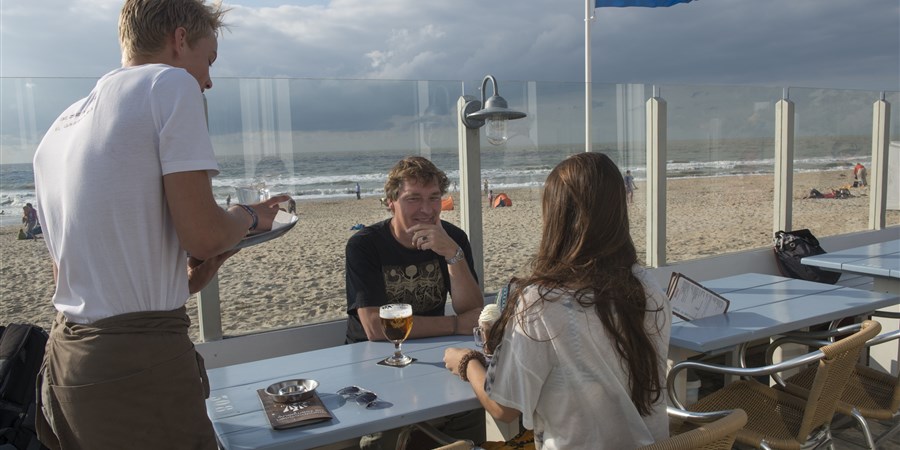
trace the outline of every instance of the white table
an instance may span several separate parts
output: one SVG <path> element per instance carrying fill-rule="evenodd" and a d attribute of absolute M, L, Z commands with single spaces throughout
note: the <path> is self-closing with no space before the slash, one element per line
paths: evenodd
<path fill-rule="evenodd" d="M 673 316 L 669 353 L 670 366 L 699 353 L 712 353 L 718 351 L 729 351 L 743 343 L 766 338 L 849 316 L 863 315 L 879 309 L 900 303 L 900 297 L 895 294 L 875 292 L 763 274 L 748 273 L 704 282 L 702 284 L 730 301 L 729 311 L 724 314 L 688 321 Z M 676 385 L 680 398 L 684 398 L 684 377 L 680 375 Z"/>
<path fill-rule="evenodd" d="M 376 432 L 479 408 L 480 404 L 469 385 L 445 369 L 443 361 L 444 349 L 448 347 L 474 347 L 472 337 L 453 336 L 409 341 L 403 345 L 403 352 L 419 360 L 403 369 L 383 366 L 376 363 L 393 353 L 393 345 L 385 342 L 367 342 L 335 347 L 208 370 L 212 394 L 207 401 L 207 410 L 221 444 L 225 449 L 299 449 L 321 446 Z M 294 378 L 311 378 L 320 382 L 317 392 L 334 416 L 334 420 L 283 430 L 274 430 L 269 426 L 256 392 L 274 382 Z M 367 409 L 334 393 L 349 385 L 357 385 L 375 392 L 384 403 L 374 409 Z"/>
<path fill-rule="evenodd" d="M 800 263 L 837 271 L 867 275 L 873 277 L 873 290 L 881 292 L 900 293 L 900 239 L 868 245 L 804 258 Z M 877 346 L 872 348 L 871 356 L 877 360 L 885 362 L 889 360 L 900 361 L 900 345 L 896 341 Z M 900 324 L 900 320 L 875 317 L 885 329 L 896 329 Z M 893 374 L 900 372 L 900 367 L 896 363 L 882 367 Z M 894 306 L 884 310 L 893 313 L 900 312 L 900 308 Z"/>
<path fill-rule="evenodd" d="M 882 292 L 889 292 L 896 293 L 900 292 L 900 239 L 889 241 L 803 258 L 800 263 L 836 271 L 854 273 L 872 276 L 875 290 Z"/>

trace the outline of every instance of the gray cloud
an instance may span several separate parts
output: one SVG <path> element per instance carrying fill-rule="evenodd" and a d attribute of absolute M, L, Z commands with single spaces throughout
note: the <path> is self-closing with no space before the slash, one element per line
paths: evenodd
<path fill-rule="evenodd" d="M 382 0 L 333 0 L 324 4 L 297 0 L 233 0 L 228 18 L 231 26 L 220 42 L 220 59 L 212 70 L 215 77 L 291 77 L 310 78 L 478 80 L 488 72 L 503 80 L 583 81 L 584 42 L 583 5 L 580 1 L 533 0 L 521 2 Z M 641 83 L 832 87 L 900 91 L 900 6 L 896 0 L 868 0 L 864 2 L 824 2 L 816 0 L 702 0 L 669 8 L 597 8 L 592 30 L 592 70 L 595 83 L 637 82 Z M 1 3 L 0 77 L 98 77 L 119 64 L 116 23 L 120 0 L 43 1 Z"/>

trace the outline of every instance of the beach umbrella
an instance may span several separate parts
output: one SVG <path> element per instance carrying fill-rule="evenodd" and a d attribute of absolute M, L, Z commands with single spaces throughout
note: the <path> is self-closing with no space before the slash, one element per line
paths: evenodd
<path fill-rule="evenodd" d="M 682 3 L 688 3 L 693 0 L 585 0 L 585 123 L 586 151 L 591 151 L 591 87 L 592 83 L 591 70 L 591 53 L 590 24 L 593 17 L 593 9 L 601 7 L 667 7 Z"/>

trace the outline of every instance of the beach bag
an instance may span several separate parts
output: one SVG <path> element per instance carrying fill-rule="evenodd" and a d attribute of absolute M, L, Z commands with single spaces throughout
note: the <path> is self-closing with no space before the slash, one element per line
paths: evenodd
<path fill-rule="evenodd" d="M 836 284 L 842 273 L 825 270 L 817 267 L 801 264 L 802 258 L 826 253 L 812 233 L 807 229 L 791 231 L 776 231 L 774 238 L 774 252 L 777 265 L 780 272 L 783 276 L 799 279 L 830 284 Z"/>
<path fill-rule="evenodd" d="M 47 333 L 40 327 L 26 324 L 11 324 L 5 327 L 0 326 L 0 449 L 38 450 L 47 448 L 39 443 L 35 430 L 36 379 L 41 366 L 48 337 Z"/>

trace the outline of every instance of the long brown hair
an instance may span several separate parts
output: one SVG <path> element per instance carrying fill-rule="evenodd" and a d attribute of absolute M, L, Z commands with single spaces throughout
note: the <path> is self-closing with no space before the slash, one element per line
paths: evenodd
<path fill-rule="evenodd" d="M 606 155 L 599 153 L 580 153 L 567 158 L 555 167 L 546 180 L 542 200 L 543 224 L 542 236 L 537 255 L 533 259 L 531 276 L 516 281 L 516 289 L 512 291 L 497 326 L 492 327 L 487 344 L 494 349 L 501 341 L 507 324 L 515 316 L 516 302 L 527 286 L 537 286 L 541 301 L 555 301 L 545 295 L 557 287 L 574 293 L 574 298 L 583 306 L 593 308 L 602 323 L 629 375 L 630 398 L 642 417 L 649 415 L 662 393 L 662 382 L 658 367 L 658 354 L 645 327 L 645 315 L 660 310 L 648 310 L 644 287 L 631 271 L 637 261 L 637 254 L 631 238 L 623 177 L 614 162 Z"/>

